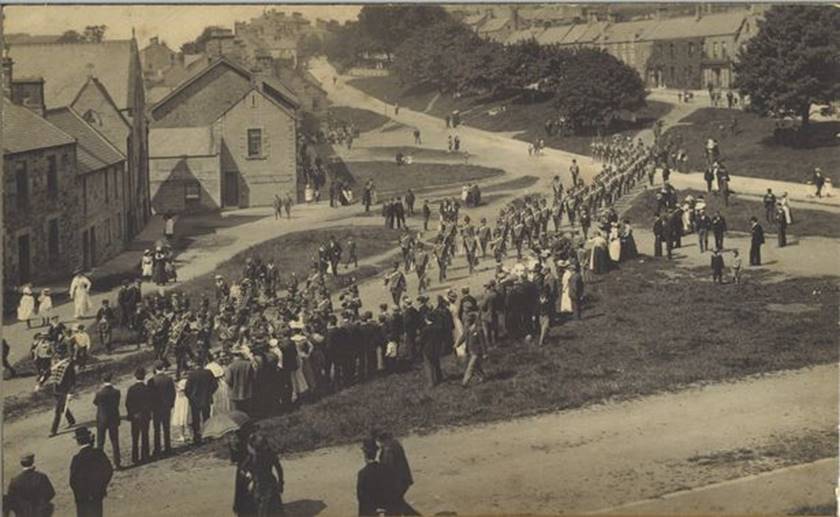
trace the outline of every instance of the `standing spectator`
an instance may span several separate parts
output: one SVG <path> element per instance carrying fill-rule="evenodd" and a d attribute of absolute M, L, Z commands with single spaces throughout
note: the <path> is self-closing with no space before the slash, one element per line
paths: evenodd
<path fill-rule="evenodd" d="M 36 302 L 31 289 L 30 285 L 25 285 L 22 290 L 22 294 L 18 304 L 17 313 L 18 321 L 25 321 L 28 329 L 32 328 L 31 321 L 34 317 L 36 312 Z"/>
<path fill-rule="evenodd" d="M 580 170 L 579 166 L 576 161 L 576 159 L 573 159 L 569 170 L 571 175 L 572 181 L 572 187 L 577 187 L 580 174 Z"/>
<path fill-rule="evenodd" d="M 719 249 L 715 249 L 712 251 L 711 262 L 711 266 L 713 278 L 713 283 L 722 283 L 724 267 L 724 261 Z"/>
<path fill-rule="evenodd" d="M 149 458 L 149 430 L 152 413 L 155 403 L 155 392 L 145 383 L 146 371 L 142 366 L 135 370 L 135 378 L 137 382 L 128 389 L 125 400 L 126 414 L 131 426 L 132 456 L 132 463 L 136 466 L 147 462 Z"/>
<path fill-rule="evenodd" d="M 284 202 L 284 210 L 286 214 L 287 219 L 290 219 L 291 207 L 293 203 L 292 199 L 291 194 L 287 193 Z"/>
<path fill-rule="evenodd" d="M 86 365 L 90 355 L 91 339 L 83 324 L 78 324 L 72 337 L 74 357 L 77 365 L 80 370 Z"/>
<path fill-rule="evenodd" d="M 175 230 L 175 218 L 173 214 L 166 214 L 164 223 L 165 225 L 164 233 L 166 240 L 171 244 L 174 238 Z"/>
<path fill-rule="evenodd" d="M 55 407 L 54 416 L 51 427 L 50 438 L 56 436 L 62 417 L 66 417 L 68 428 L 74 426 L 76 421 L 72 413 L 67 405 L 76 381 L 76 377 L 75 364 L 70 356 L 60 359 L 53 368 L 51 374 L 54 383 L 53 388 L 53 392 L 55 399 Z"/>
<path fill-rule="evenodd" d="M 569 287 L 569 296 L 571 299 L 573 312 L 577 320 L 582 320 L 582 309 L 584 293 L 584 280 L 579 267 L 575 267 L 574 265 L 570 265 L 569 268 L 572 272 L 572 276 L 570 278 L 568 283 Z"/>
<path fill-rule="evenodd" d="M 704 173 L 704 179 L 706 183 L 707 187 L 707 193 L 712 193 L 712 186 L 714 179 L 714 173 L 711 167 L 707 167 Z"/>
<path fill-rule="evenodd" d="M 70 286 L 69 293 L 70 299 L 74 300 L 74 315 L 75 319 L 79 319 L 84 318 L 91 309 L 91 303 L 89 293 L 91 286 L 91 281 L 83 274 L 82 270 L 76 270 Z"/>
<path fill-rule="evenodd" d="M 695 225 L 697 233 L 700 252 L 703 253 L 708 250 L 708 235 L 709 231 L 712 227 L 712 221 L 702 208 L 695 221 Z"/>
<path fill-rule="evenodd" d="M 48 288 L 44 288 L 41 293 L 38 299 L 38 315 L 41 319 L 43 326 L 49 326 L 54 317 L 54 312 L 53 303 L 51 295 L 51 290 Z"/>
<path fill-rule="evenodd" d="M 147 383 L 154 397 L 152 409 L 154 456 L 160 456 L 161 450 L 165 456 L 171 454 L 171 415 L 175 403 L 176 391 L 174 380 L 165 372 L 165 364 L 161 361 L 155 361 L 155 375 L 150 378 Z M 163 439 L 163 449 L 161 449 L 161 434 Z"/>
<path fill-rule="evenodd" d="M 8 370 L 9 374 L 9 378 L 14 378 L 16 375 L 16 371 L 10 363 L 9 361 L 10 347 L 4 337 L 2 340 L 2 363 L 4 370 Z"/>
<path fill-rule="evenodd" d="M 45 333 L 39 332 L 34 335 L 32 347 L 32 354 L 35 364 L 37 376 L 36 387 L 36 392 L 50 376 L 50 368 L 52 363 L 53 353 L 53 347 Z"/>
<path fill-rule="evenodd" d="M 387 516 L 398 512 L 399 490 L 394 473 L 387 467 L 377 461 L 378 448 L 374 439 L 369 438 L 364 440 L 362 448 L 366 465 L 357 473 L 357 488 L 358 516 L 363 517 L 372 517 L 377 516 L 384 512 Z"/>
<path fill-rule="evenodd" d="M 757 218 L 753 216 L 750 220 L 751 224 L 751 236 L 750 259 L 750 266 L 756 266 L 761 265 L 761 255 L 760 251 L 761 245 L 763 245 L 765 241 L 764 236 L 764 231 L 762 227 L 758 222 Z"/>
<path fill-rule="evenodd" d="M 389 468 L 395 476 L 400 502 L 404 502 L 404 496 L 413 483 L 413 479 L 410 467 L 403 447 L 399 441 L 395 438 L 389 432 L 381 430 L 375 430 L 372 434 L 379 448 L 379 463 L 384 466 Z"/>
<path fill-rule="evenodd" d="M 352 237 L 348 237 L 348 240 L 346 244 L 348 253 L 345 265 L 348 270 L 352 262 L 355 268 L 358 268 L 357 248 L 354 239 Z"/>
<path fill-rule="evenodd" d="M 763 197 L 763 203 L 765 210 L 765 217 L 767 223 L 772 223 L 774 219 L 777 201 L 776 196 L 773 194 L 772 189 L 768 188 L 766 193 Z"/>
<path fill-rule="evenodd" d="M 32 453 L 26 453 L 21 456 L 20 463 L 22 471 L 11 480 L 6 497 L 4 499 L 4 515 L 13 512 L 16 517 L 50 517 L 53 513 L 53 505 L 51 501 L 55 495 L 54 487 L 46 474 L 36 471 L 34 463 L 36 456 Z"/>
<path fill-rule="evenodd" d="M 788 219 L 782 205 L 779 205 L 777 210 L 775 220 L 776 218 L 778 241 L 778 247 L 785 247 L 787 243 L 786 234 L 788 223 Z"/>
<path fill-rule="evenodd" d="M 733 278 L 733 282 L 738 286 L 741 282 L 741 276 L 742 260 L 739 255 L 739 250 L 733 250 L 733 260 L 731 270 Z"/>
<path fill-rule="evenodd" d="M 228 367 L 225 377 L 225 381 L 230 390 L 230 398 L 233 409 L 250 415 L 251 409 L 251 403 L 254 391 L 255 371 L 252 362 L 247 359 L 242 351 L 237 351 L 235 359 Z"/>
<path fill-rule="evenodd" d="M 721 215 L 720 211 L 716 211 L 715 215 L 711 218 L 711 228 L 714 236 L 715 246 L 718 250 L 724 250 L 724 239 L 727 228 L 725 218 Z"/>
<path fill-rule="evenodd" d="M 407 212 L 409 216 L 414 216 L 414 206 L 416 197 L 413 191 L 409 188 L 405 196 L 405 201 Z"/>
<path fill-rule="evenodd" d="M 419 337 L 424 369 L 429 387 L 432 388 L 438 385 L 442 380 L 442 374 L 440 364 L 440 349 L 441 331 L 438 324 L 430 314 L 426 314 L 420 324 Z"/>
<path fill-rule="evenodd" d="M 119 405 L 121 396 L 120 391 L 111 384 L 112 376 L 109 372 L 103 376 L 103 387 L 95 394 L 94 403 L 97 407 L 97 414 L 96 418 L 97 430 L 97 434 L 96 441 L 98 449 L 103 450 L 105 442 L 105 433 L 107 432 L 111 445 L 114 464 L 117 469 L 121 468 L 121 464 L 119 438 L 119 428 L 121 417 L 120 418 Z"/>
<path fill-rule="evenodd" d="M 467 325 L 461 338 L 460 343 L 456 343 L 456 346 L 462 343 L 466 344 L 467 353 L 469 357 L 462 383 L 463 387 L 467 387 L 474 377 L 478 378 L 479 382 L 483 382 L 485 375 L 482 365 L 483 360 L 486 355 L 486 349 L 483 334 L 477 324 L 477 314 L 472 312 L 467 314 Z"/>
<path fill-rule="evenodd" d="M 103 299 L 101 307 L 96 314 L 96 318 L 100 340 L 108 352 L 112 352 L 112 334 L 113 326 L 116 322 L 116 318 L 113 310 L 110 306 L 109 300 Z"/>
<path fill-rule="evenodd" d="M 421 134 L 420 130 L 416 128 L 413 132 L 414 140 L 415 145 L 422 145 Z"/>
<path fill-rule="evenodd" d="M 822 195 L 822 191 L 825 184 L 825 178 L 820 168 L 815 168 L 813 178 L 813 182 L 816 189 L 815 196 L 821 199 Z"/>
<path fill-rule="evenodd" d="M 424 200 L 422 209 L 423 215 L 423 223 L 424 231 L 428 231 L 428 225 L 430 220 L 431 214 L 431 210 L 427 200 Z"/>
<path fill-rule="evenodd" d="M 120 313 L 120 326 L 124 328 L 128 328 L 132 317 L 136 309 L 132 305 L 131 301 L 132 295 L 132 288 L 129 280 L 125 280 L 118 291 L 117 298 L 117 303 Z"/>
<path fill-rule="evenodd" d="M 196 445 L 202 444 L 201 429 L 202 425 L 210 416 L 213 395 L 217 388 L 215 378 L 212 373 L 201 365 L 197 365 L 187 376 L 186 380 L 185 393 L 190 405 L 192 422 L 193 440 Z"/>
<path fill-rule="evenodd" d="M 103 500 L 107 494 L 107 489 L 113 474 L 113 467 L 105 454 L 99 449 L 93 447 L 94 437 L 86 427 L 81 427 L 75 430 L 75 438 L 81 450 L 71 460 L 69 483 L 74 495 L 78 517 L 101 517 L 103 513 Z"/>

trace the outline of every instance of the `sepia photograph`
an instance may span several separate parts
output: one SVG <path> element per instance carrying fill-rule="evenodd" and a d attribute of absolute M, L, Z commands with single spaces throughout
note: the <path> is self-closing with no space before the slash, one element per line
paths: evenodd
<path fill-rule="evenodd" d="M 566 515 L 838 515 L 840 400 L 840 199 L 831 182 L 840 176 L 840 3 L 619 2 L 589 3 L 438 3 L 0 4 L 2 188 L 2 517 L 270 517 Z"/>

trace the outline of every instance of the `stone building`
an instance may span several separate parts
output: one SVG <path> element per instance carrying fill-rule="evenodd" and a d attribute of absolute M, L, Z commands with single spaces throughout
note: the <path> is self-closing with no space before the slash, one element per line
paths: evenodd
<path fill-rule="evenodd" d="M 150 38 L 149 44 L 140 51 L 140 58 L 143 70 L 144 79 L 149 83 L 156 83 L 162 80 L 165 71 L 177 63 L 177 53 L 169 48 L 166 42 L 160 41 L 158 36 Z"/>
<path fill-rule="evenodd" d="M 6 292 L 26 283 L 42 283 L 68 275 L 79 265 L 80 247 L 77 230 L 80 220 L 78 191 L 76 187 L 76 144 L 73 138 L 50 123 L 34 111 L 15 104 L 4 96 L 2 129 L 3 141 L 4 209 L 3 218 L 4 240 L 3 244 L 4 256 L 3 266 L 4 288 Z"/>
<path fill-rule="evenodd" d="M 129 192 L 126 187 L 126 160 L 123 154 L 89 124 L 73 108 L 65 107 L 47 111 L 46 120 L 74 138 L 77 144 L 76 153 L 76 186 L 79 198 L 79 217 L 75 232 L 81 243 L 81 266 L 88 270 L 122 252 L 127 242 L 123 215 L 126 209 Z"/>
<path fill-rule="evenodd" d="M 111 40 L 95 43 L 12 44 L 8 51 L 14 63 L 15 74 L 22 76 L 38 76 L 44 79 L 46 108 L 71 107 L 89 123 L 126 157 L 128 174 L 126 179 L 127 205 L 123 215 L 123 226 L 127 239 L 132 238 L 142 230 L 151 214 L 148 167 L 148 135 L 145 116 L 146 108 L 142 69 L 136 41 L 132 40 Z"/>
<path fill-rule="evenodd" d="M 299 193 L 296 153 L 296 127 L 300 103 L 294 93 L 276 79 L 259 75 L 228 59 L 222 58 L 215 61 L 174 90 L 151 109 L 151 141 L 152 195 L 155 208 L 158 212 L 213 210 L 226 207 L 244 207 L 271 204 L 276 194 Z"/>

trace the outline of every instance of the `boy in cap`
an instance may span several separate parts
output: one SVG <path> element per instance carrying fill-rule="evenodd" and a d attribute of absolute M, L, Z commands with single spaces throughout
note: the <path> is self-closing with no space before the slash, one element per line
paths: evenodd
<path fill-rule="evenodd" d="M 9 485 L 7 494 L 4 498 L 4 513 L 11 511 L 18 516 L 26 516 L 39 517 L 51 515 L 53 511 L 52 499 L 55 495 L 55 490 L 47 475 L 35 470 L 35 454 L 28 452 L 21 456 L 20 463 L 23 471 L 13 478 Z"/>

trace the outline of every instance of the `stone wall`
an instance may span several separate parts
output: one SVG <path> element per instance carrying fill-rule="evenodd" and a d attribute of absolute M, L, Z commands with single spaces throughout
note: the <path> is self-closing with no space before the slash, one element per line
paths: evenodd
<path fill-rule="evenodd" d="M 154 158 L 150 161 L 152 206 L 157 214 L 173 213 L 192 213 L 218 210 L 221 206 L 221 175 L 218 155 L 210 156 L 172 157 Z"/>

